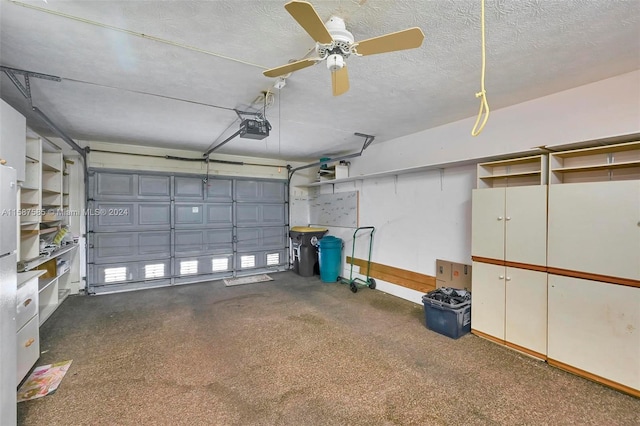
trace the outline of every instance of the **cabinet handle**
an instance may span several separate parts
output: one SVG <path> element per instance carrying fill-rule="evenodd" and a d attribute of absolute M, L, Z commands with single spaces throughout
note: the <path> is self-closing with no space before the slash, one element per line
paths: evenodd
<path fill-rule="evenodd" d="M 30 347 L 35 341 L 35 339 L 34 338 L 30 338 L 25 344 L 25 347 Z"/>
<path fill-rule="evenodd" d="M 503 217 L 502 216 L 498 216 L 497 220 L 499 221 L 503 220 Z"/>
<path fill-rule="evenodd" d="M 8 161 L 4 159 L 0 159 L 0 165 L 5 165 L 7 162 Z"/>
<path fill-rule="evenodd" d="M 510 281 L 511 279 L 512 278 L 507 276 L 506 279 L 506 281 Z"/>
<path fill-rule="evenodd" d="M 511 217 L 506 217 L 507 222 L 508 221 L 511 220 Z"/>
<path fill-rule="evenodd" d="M 504 275 L 500 275 L 499 278 L 501 280 L 505 278 Z"/>
<path fill-rule="evenodd" d="M 32 299 L 30 298 L 24 301 L 24 306 L 27 307 L 32 301 Z"/>

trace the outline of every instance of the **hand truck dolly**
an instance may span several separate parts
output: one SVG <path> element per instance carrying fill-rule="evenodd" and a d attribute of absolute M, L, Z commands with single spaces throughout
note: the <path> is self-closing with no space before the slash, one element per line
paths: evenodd
<path fill-rule="evenodd" d="M 375 227 L 370 226 L 368 227 L 359 227 L 354 231 L 352 248 L 350 276 L 348 280 L 344 278 L 340 278 L 340 282 L 344 284 L 349 284 L 350 290 L 354 293 L 358 292 L 358 287 L 368 287 L 371 289 L 376 289 L 376 281 L 372 278 L 369 277 L 371 261 L 373 237 L 375 231 Z M 370 230 L 369 235 L 369 252 L 366 269 L 366 280 L 359 278 L 353 278 L 353 261 L 355 253 L 356 239 L 356 235 L 363 230 Z"/>

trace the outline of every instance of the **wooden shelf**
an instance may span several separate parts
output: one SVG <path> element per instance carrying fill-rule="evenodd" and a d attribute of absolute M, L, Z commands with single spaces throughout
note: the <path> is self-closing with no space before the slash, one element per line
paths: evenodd
<path fill-rule="evenodd" d="M 21 228 L 23 226 L 28 226 L 35 225 L 41 223 L 38 221 L 23 221 L 25 222 L 21 222 L 20 224 Z"/>
<path fill-rule="evenodd" d="M 555 184 L 640 179 L 640 141 L 578 149 L 561 152 L 552 152 L 549 156 L 550 165 L 549 182 Z"/>
<path fill-rule="evenodd" d="M 625 162 L 604 164 L 587 166 L 577 166 L 571 167 L 555 168 L 551 170 L 554 173 L 567 173 L 571 172 L 592 171 L 599 170 L 616 169 L 627 168 L 640 167 L 640 160 L 638 161 L 631 161 Z"/>
<path fill-rule="evenodd" d="M 490 161 L 477 164 L 477 188 L 481 189 L 486 188 L 540 185 L 545 185 L 547 177 L 547 155 L 536 155 L 527 157 Z"/>
<path fill-rule="evenodd" d="M 40 231 L 36 229 L 32 230 L 21 230 L 20 237 L 22 239 L 32 238 L 32 237 L 40 235 Z"/>
<path fill-rule="evenodd" d="M 39 231 L 40 235 L 43 235 L 55 232 L 59 231 L 58 230 L 57 226 L 56 228 L 44 228 Z"/>
<path fill-rule="evenodd" d="M 564 158 L 579 157 L 583 157 L 592 155 L 614 153 L 629 151 L 640 150 L 640 141 L 636 141 L 632 142 L 624 143 L 619 144 L 585 148 L 551 153 L 555 157 Z"/>
<path fill-rule="evenodd" d="M 487 176 L 479 176 L 479 179 L 488 179 L 486 180 L 494 179 L 511 178 L 515 177 L 528 176 L 536 176 L 541 174 L 541 171 L 537 170 L 539 171 L 522 172 L 516 173 L 509 173 L 499 174 Z"/>

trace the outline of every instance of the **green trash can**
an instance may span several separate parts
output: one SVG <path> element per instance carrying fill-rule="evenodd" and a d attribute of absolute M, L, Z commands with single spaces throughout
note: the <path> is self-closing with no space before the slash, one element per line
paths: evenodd
<path fill-rule="evenodd" d="M 318 252 L 321 281 L 329 283 L 338 281 L 340 275 L 342 256 L 342 239 L 332 236 L 326 236 L 318 241 Z"/>

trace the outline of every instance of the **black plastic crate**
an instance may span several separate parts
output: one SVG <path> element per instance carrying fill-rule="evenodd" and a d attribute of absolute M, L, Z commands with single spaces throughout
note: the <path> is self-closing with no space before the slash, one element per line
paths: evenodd
<path fill-rule="evenodd" d="M 471 328 L 471 303 L 468 297 L 457 298 L 450 303 L 442 301 L 442 290 L 449 291 L 454 289 L 443 288 L 436 290 L 425 295 L 422 298 L 425 310 L 425 323 L 428 329 L 451 338 L 456 339 L 470 332 Z M 467 291 L 463 294 L 470 294 Z"/>

